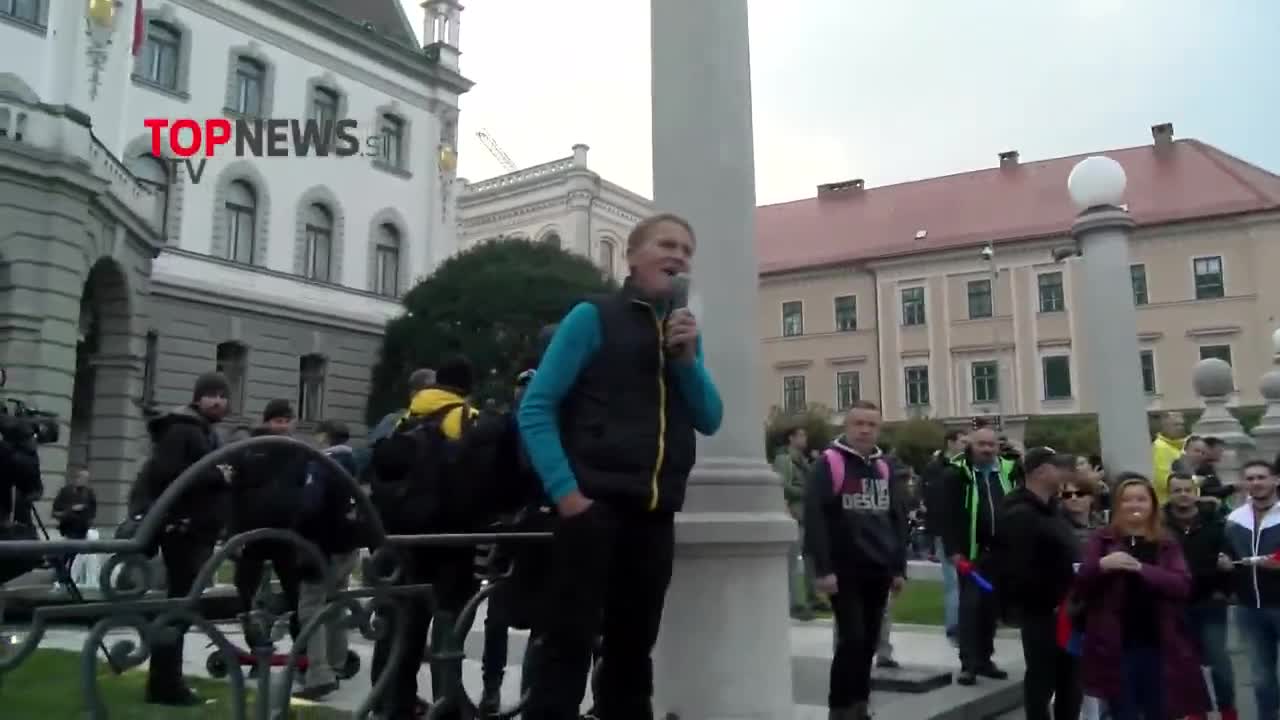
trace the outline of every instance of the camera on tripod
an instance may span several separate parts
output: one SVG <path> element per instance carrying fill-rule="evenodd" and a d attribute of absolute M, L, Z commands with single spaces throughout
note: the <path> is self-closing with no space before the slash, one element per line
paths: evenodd
<path fill-rule="evenodd" d="M 56 443 L 59 438 L 60 428 L 57 414 L 41 411 L 18 399 L 10 398 L 0 403 L 0 438 L 14 444 L 20 444 L 32 440 L 38 444 L 47 444 Z M 0 389 L 5 386 L 7 379 L 7 372 L 0 367 Z"/>

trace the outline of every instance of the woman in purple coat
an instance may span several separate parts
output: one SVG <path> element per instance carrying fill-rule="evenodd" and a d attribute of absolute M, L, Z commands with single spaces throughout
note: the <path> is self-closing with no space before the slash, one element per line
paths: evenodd
<path fill-rule="evenodd" d="M 1089 541 L 1078 573 L 1076 593 L 1085 606 L 1086 622 L 1081 666 L 1085 694 L 1105 700 L 1115 720 L 1170 720 L 1208 712 L 1209 702 L 1197 658 L 1184 623 L 1184 607 L 1191 588 L 1191 578 L 1179 544 L 1162 526 L 1154 489 L 1146 478 L 1133 472 L 1122 475 L 1115 491 L 1111 525 L 1099 529 Z"/>

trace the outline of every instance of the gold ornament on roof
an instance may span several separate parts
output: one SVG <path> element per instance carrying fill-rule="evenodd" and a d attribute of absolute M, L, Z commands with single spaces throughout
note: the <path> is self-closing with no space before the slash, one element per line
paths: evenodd
<path fill-rule="evenodd" d="M 445 172 L 452 172 L 456 169 L 457 163 L 457 153 L 454 147 L 449 144 L 441 144 L 439 148 L 438 163 L 441 170 Z"/>

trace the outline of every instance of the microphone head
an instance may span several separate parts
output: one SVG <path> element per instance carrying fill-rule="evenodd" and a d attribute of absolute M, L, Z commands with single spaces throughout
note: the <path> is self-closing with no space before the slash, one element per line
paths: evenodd
<path fill-rule="evenodd" d="M 679 274 L 671 277 L 671 297 L 673 309 L 681 309 L 688 307 L 691 280 L 688 274 Z"/>

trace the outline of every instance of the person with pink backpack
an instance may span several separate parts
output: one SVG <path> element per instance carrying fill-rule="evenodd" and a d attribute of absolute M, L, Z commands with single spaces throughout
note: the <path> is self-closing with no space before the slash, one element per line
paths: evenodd
<path fill-rule="evenodd" d="M 889 594 L 900 592 L 905 582 L 908 530 L 906 511 L 907 489 L 893 469 L 893 462 L 878 446 L 882 416 L 876 404 L 858 400 L 846 413 L 844 434 L 832 442 L 812 469 L 805 497 L 805 554 L 813 561 L 816 588 L 830 596 L 838 632 L 831 668 L 828 704 L 831 720 L 865 720 L 868 716 L 871 667 Z"/>

